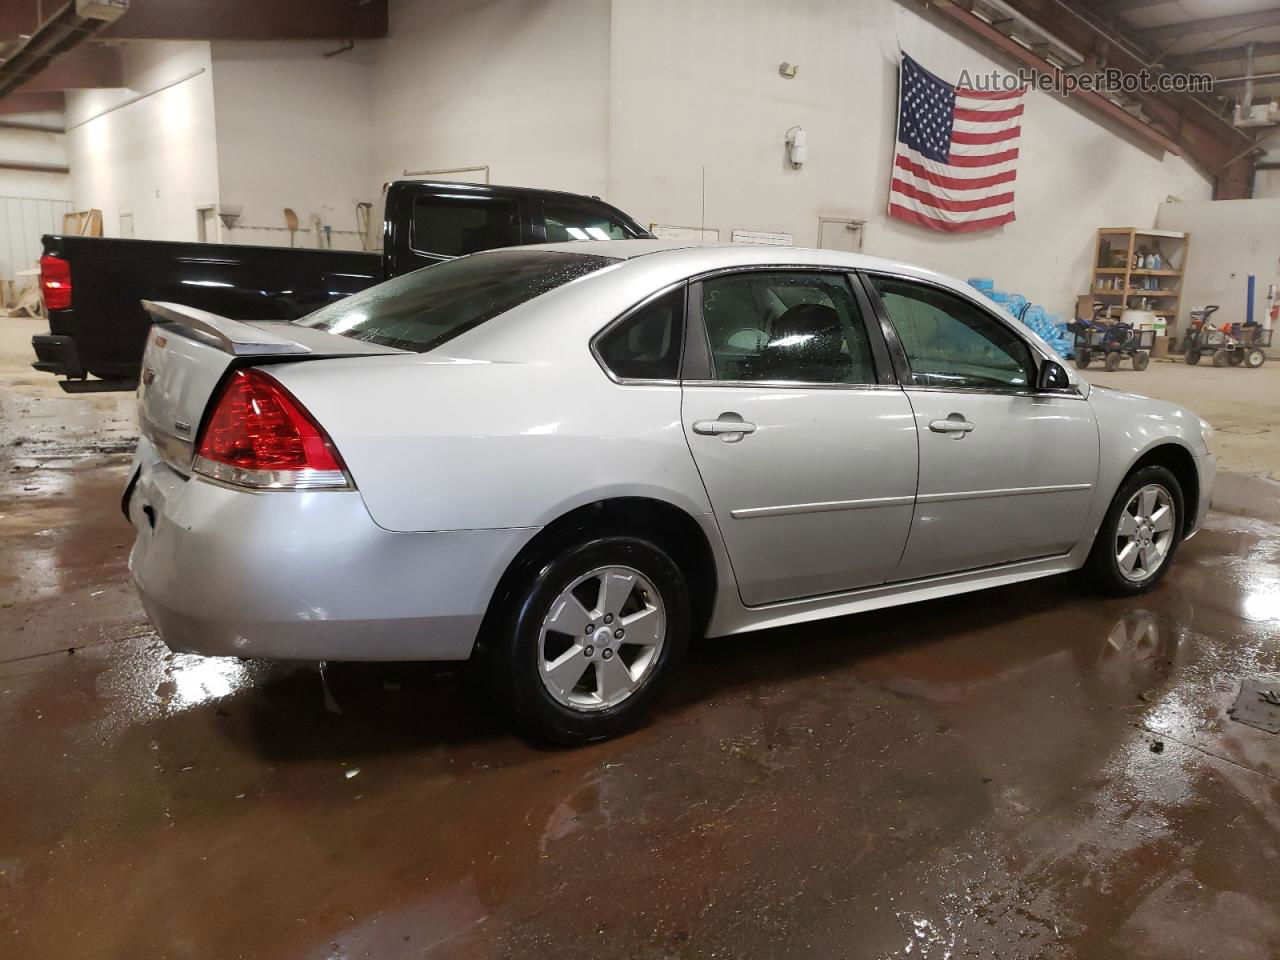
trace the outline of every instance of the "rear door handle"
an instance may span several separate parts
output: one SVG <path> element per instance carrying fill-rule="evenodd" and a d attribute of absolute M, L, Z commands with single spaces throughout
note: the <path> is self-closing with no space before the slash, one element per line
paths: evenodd
<path fill-rule="evenodd" d="M 962 439 L 964 435 L 974 430 L 974 424 L 964 419 L 962 415 L 953 412 L 948 418 L 931 421 L 928 426 L 932 432 L 952 435 L 953 439 Z"/>
<path fill-rule="evenodd" d="M 745 436 L 755 432 L 757 428 L 755 424 L 743 420 L 739 414 L 728 412 L 721 414 L 717 420 L 705 420 L 695 421 L 692 426 L 693 432 L 700 435 L 707 435 L 718 436 L 726 442 L 738 442 Z"/>

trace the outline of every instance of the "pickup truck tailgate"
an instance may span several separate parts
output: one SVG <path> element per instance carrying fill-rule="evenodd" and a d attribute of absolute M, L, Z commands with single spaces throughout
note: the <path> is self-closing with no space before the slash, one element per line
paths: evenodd
<path fill-rule="evenodd" d="M 237 321 L 194 308 L 175 304 L 142 301 L 153 321 L 144 352 L 138 395 L 139 428 L 165 462 L 185 475 L 190 472 L 198 431 L 212 395 L 233 362 L 247 358 L 305 360 L 376 353 L 396 354 L 404 351 L 286 323 Z"/>

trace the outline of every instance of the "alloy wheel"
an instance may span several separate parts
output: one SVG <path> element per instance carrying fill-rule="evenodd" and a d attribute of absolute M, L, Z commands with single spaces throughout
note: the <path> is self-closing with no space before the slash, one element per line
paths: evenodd
<path fill-rule="evenodd" d="M 1172 496 L 1166 488 L 1159 484 L 1148 484 L 1137 490 L 1120 513 L 1116 534 L 1115 557 L 1120 573 L 1131 582 L 1142 582 L 1155 575 L 1160 569 L 1174 544 L 1176 512 Z"/>
<path fill-rule="evenodd" d="M 653 583 L 641 572 L 628 566 L 600 567 L 576 579 L 554 600 L 543 622 L 538 646 L 540 674 L 547 691 L 557 703 L 578 711 L 595 711 L 614 706 L 629 698 L 648 681 L 666 640 L 666 616 L 662 598 Z"/>

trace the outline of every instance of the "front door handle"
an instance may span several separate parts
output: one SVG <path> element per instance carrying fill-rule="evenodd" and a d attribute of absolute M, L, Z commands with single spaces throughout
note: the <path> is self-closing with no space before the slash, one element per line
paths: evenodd
<path fill-rule="evenodd" d="M 740 415 L 732 412 L 727 412 L 722 414 L 715 420 L 705 420 L 695 421 L 692 425 L 693 432 L 700 435 L 706 435 L 719 436 L 724 442 L 740 442 L 746 435 L 756 432 L 756 424 L 744 421 Z"/>
<path fill-rule="evenodd" d="M 952 413 L 945 419 L 934 420 L 929 423 L 929 428 L 932 432 L 952 435 L 953 439 L 960 440 L 968 433 L 974 430 L 974 424 L 964 419 L 963 415 L 956 413 Z"/>

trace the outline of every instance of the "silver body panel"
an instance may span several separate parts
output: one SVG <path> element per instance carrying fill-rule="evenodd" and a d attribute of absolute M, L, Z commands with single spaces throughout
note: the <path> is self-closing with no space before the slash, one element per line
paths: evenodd
<path fill-rule="evenodd" d="M 321 423 L 345 458 L 355 491 L 248 492 L 189 474 L 191 450 L 174 435 L 176 419 L 198 426 L 209 397 L 239 348 L 172 336 L 164 356 L 148 347 L 155 382 L 143 394 L 144 439 L 139 446 L 129 515 L 138 532 L 129 563 L 149 613 L 171 646 L 207 653 L 310 659 L 461 659 L 468 656 L 501 574 L 539 530 L 576 507 L 612 498 L 643 497 L 670 504 L 695 519 L 710 543 L 718 577 L 709 635 L 721 635 L 856 612 L 1060 573 L 1081 566 L 1116 488 L 1135 461 L 1158 444 L 1178 444 L 1194 456 L 1200 478 L 1196 525 L 1208 510 L 1214 467 L 1195 414 L 1145 398 L 1091 388 L 1069 369 L 1077 394 L 1010 396 L 881 385 L 869 388 L 615 382 L 589 348 L 594 335 L 631 307 L 674 283 L 716 270 L 770 266 L 871 269 L 944 285 L 1015 328 L 1039 358 L 1052 356 L 1043 342 L 960 283 L 919 268 L 836 251 L 740 247 L 676 248 L 650 241 L 556 245 L 566 251 L 624 257 L 620 262 L 540 296 L 423 355 L 376 348 L 312 330 L 297 331 L 307 360 L 277 353 L 268 369 Z M 739 439 L 694 433 L 691 424 L 732 411 L 757 428 Z M 962 438 L 930 432 L 927 424 L 956 412 L 975 424 Z M 288 339 L 291 329 L 270 327 L 269 335 Z M 258 335 L 229 328 L 242 342 Z"/>

